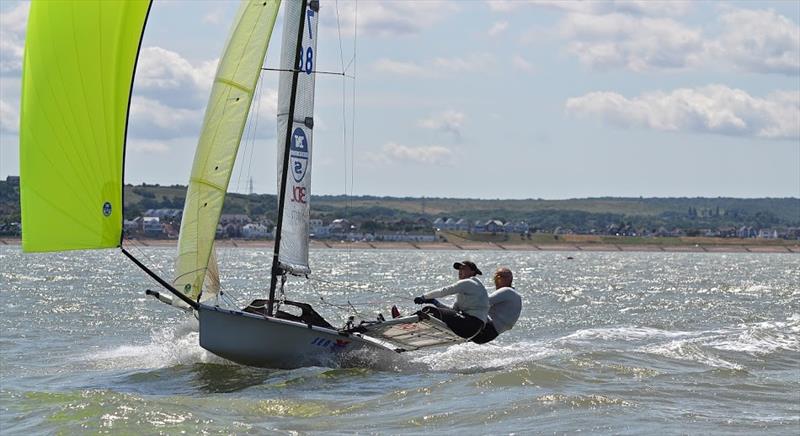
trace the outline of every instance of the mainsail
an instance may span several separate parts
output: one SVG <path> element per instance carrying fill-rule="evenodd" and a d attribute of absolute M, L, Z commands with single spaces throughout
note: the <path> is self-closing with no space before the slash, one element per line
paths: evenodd
<path fill-rule="evenodd" d="M 199 297 L 207 272 L 217 227 L 238 149 L 281 0 L 244 1 L 240 7 L 222 57 L 219 62 L 194 160 L 181 223 L 174 286 L 195 301 Z M 205 293 L 202 299 L 207 299 L 210 295 Z"/>
<path fill-rule="evenodd" d="M 20 174 L 21 178 L 22 242 L 24 251 L 51 251 L 120 247 L 122 232 L 122 205 L 123 163 L 130 93 L 141 39 L 150 5 L 150 0 L 119 2 L 73 0 L 54 2 L 35 1 L 31 4 L 26 35 L 20 121 Z"/>
<path fill-rule="evenodd" d="M 309 222 L 310 214 L 312 145 L 316 49 L 319 1 L 313 0 L 304 8 L 304 2 L 294 1 L 286 3 L 281 59 L 278 102 L 278 193 L 282 185 L 284 155 L 287 133 L 291 131 L 288 164 L 290 169 L 285 172 L 285 195 L 278 261 L 282 270 L 294 274 L 302 275 L 310 272 L 308 257 Z M 294 114 L 291 120 L 292 81 L 295 70 L 299 70 L 296 81 Z M 303 35 L 299 54 L 296 50 L 301 22 L 303 27 Z"/>

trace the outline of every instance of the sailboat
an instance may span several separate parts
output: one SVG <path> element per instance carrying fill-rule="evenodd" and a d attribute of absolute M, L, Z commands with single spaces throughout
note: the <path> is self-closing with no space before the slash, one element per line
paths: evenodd
<path fill-rule="evenodd" d="M 35 252 L 116 248 L 172 295 L 148 290 L 148 294 L 194 314 L 199 319 L 199 343 L 204 349 L 236 363 L 262 367 L 287 368 L 339 362 L 359 353 L 388 355 L 464 341 L 437 319 L 420 314 L 388 320 L 363 321 L 336 329 L 308 304 L 284 299 L 284 286 L 288 275 L 307 277 L 312 272 L 308 261 L 316 42 L 320 6 L 318 0 L 286 1 L 280 68 L 278 114 L 278 218 L 270 278 L 269 295 L 242 308 L 229 308 L 220 303 L 218 270 L 214 247 L 215 233 L 240 142 L 278 12 L 281 0 L 245 0 L 241 3 L 217 70 L 193 163 L 182 218 L 174 280 L 169 281 L 155 273 L 123 246 L 122 218 L 124 162 L 128 111 L 137 58 L 151 2 L 147 0 L 113 1 L 33 2 L 30 11 L 24 60 L 20 131 L 21 197 L 24 252 Z M 298 316 L 280 309 L 295 306 Z"/>

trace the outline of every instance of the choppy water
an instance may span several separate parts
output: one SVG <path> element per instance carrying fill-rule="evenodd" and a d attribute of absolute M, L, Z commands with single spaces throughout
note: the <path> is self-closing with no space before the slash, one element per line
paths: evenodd
<path fill-rule="evenodd" d="M 360 368 L 305 368 L 294 370 L 265 370 L 232 365 L 199 348 L 195 325 L 181 313 L 143 295 L 144 289 L 157 287 L 116 251 L 23 256 L 17 247 L 0 247 L 0 429 L 4 435 L 87 432 L 193 434 L 333 433 L 536 434 L 564 433 L 665 434 L 798 434 L 800 424 L 800 256 L 787 254 L 473 252 L 389 251 L 312 251 L 316 277 L 328 282 L 292 283 L 291 297 L 311 302 L 335 325 L 343 322 L 344 311 L 329 305 L 350 302 L 367 317 L 397 302 L 408 312 L 412 296 L 455 280 L 452 262 L 470 256 L 487 272 L 502 264 L 512 268 L 525 305 L 517 327 L 485 346 L 469 344 L 399 356 L 396 362 Z M 270 253 L 263 249 L 230 249 L 221 251 L 223 286 L 242 299 L 264 295 Z M 142 258 L 166 273 L 171 269 L 173 249 L 147 249 Z"/>

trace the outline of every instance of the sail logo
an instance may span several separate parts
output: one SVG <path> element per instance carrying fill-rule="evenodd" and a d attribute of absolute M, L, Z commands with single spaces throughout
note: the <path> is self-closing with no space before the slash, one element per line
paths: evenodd
<path fill-rule="evenodd" d="M 111 215 L 112 211 L 112 206 L 110 202 L 105 202 L 103 205 L 102 212 L 105 217 L 109 217 Z"/>
<path fill-rule="evenodd" d="M 309 155 L 309 144 L 305 133 L 302 128 L 296 128 L 292 134 L 290 150 L 290 169 L 295 182 L 299 183 L 304 179 L 308 165 Z"/>

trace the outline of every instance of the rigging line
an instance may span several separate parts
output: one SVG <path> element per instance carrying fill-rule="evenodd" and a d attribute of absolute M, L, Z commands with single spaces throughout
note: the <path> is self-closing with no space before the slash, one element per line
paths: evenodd
<path fill-rule="evenodd" d="M 329 71 L 317 70 L 312 70 L 311 73 L 323 75 L 334 75 L 346 77 L 350 78 L 354 78 L 353 76 L 346 74 L 346 72 Z M 295 72 L 306 72 L 306 70 L 292 69 L 284 69 L 278 68 L 262 67 L 261 69 L 264 71 L 290 72 L 294 73 Z"/>
<path fill-rule="evenodd" d="M 353 52 L 352 62 L 353 68 L 352 97 L 351 102 L 352 102 L 351 125 L 351 164 L 350 168 L 351 172 L 350 178 L 351 182 L 351 198 L 354 192 L 354 163 L 355 141 L 355 127 L 356 105 L 356 76 L 357 68 L 356 57 L 357 53 L 358 21 L 358 1 L 356 0 L 355 5 L 354 31 Z"/>
<path fill-rule="evenodd" d="M 142 258 L 145 258 L 149 261 L 147 262 L 155 267 L 150 269 L 155 269 L 157 264 L 158 263 L 153 260 L 153 256 L 149 255 L 140 248 L 146 245 L 140 243 L 136 240 L 128 238 L 123 236 L 123 240 L 121 246 L 126 245 L 136 251 Z M 159 272 L 161 276 L 167 276 L 164 271 L 162 267 L 157 267 L 157 272 Z M 127 244 L 124 243 L 127 242 Z"/>
<path fill-rule="evenodd" d="M 252 174 L 253 152 L 254 153 L 256 137 L 258 125 L 260 110 L 261 99 L 263 90 L 263 80 L 259 80 L 257 88 L 257 98 L 254 116 L 253 120 L 252 133 L 252 143 L 250 149 L 250 153 L 248 157 L 248 167 L 247 174 L 250 178 Z"/>

